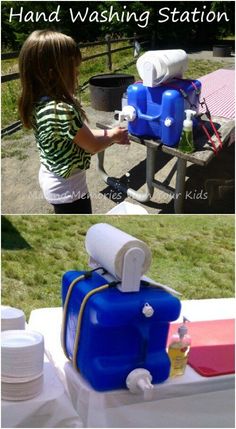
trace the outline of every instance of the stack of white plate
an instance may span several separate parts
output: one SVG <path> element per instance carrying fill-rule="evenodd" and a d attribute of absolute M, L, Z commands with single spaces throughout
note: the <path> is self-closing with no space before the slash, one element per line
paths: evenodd
<path fill-rule="evenodd" d="M 43 386 L 43 373 L 44 351 L 44 340 L 42 335 L 36 331 L 28 330 L 8 330 L 1 333 L 1 345 L 2 369 L 1 373 L 2 387 L 2 399 L 15 401 L 20 400 L 26 400 L 34 397 L 41 393 Z"/>
<path fill-rule="evenodd" d="M 25 315 L 23 311 L 19 309 L 10 307 L 11 306 L 1 306 L 1 330 L 3 331 L 8 330 L 12 330 L 21 329 L 19 330 L 25 329 Z"/>

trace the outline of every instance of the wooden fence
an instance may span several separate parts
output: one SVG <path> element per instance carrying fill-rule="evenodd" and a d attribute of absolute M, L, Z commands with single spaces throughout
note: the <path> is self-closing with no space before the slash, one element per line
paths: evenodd
<path fill-rule="evenodd" d="M 105 40 L 101 41 L 84 43 L 79 44 L 80 48 L 92 47 L 100 45 L 104 45 L 106 49 L 102 52 L 97 54 L 83 57 L 83 62 L 95 59 L 99 57 L 106 56 L 106 64 L 109 71 L 112 71 L 112 54 L 117 52 L 135 48 L 136 40 L 142 46 L 150 42 L 147 40 L 143 40 L 147 36 L 139 36 L 134 33 L 134 37 L 113 39 L 110 35 L 105 35 Z M 12 134 L 22 128 L 21 121 L 17 121 L 7 126 L 1 130 L 1 137 Z M 11 74 L 1 75 L 1 83 L 3 83 L 19 79 L 19 73 L 9 73 Z M 19 52 L 13 52 L 9 53 L 3 53 L 1 56 L 1 60 L 7 60 L 11 59 L 18 58 Z M 120 42 L 129 42 L 129 44 L 120 48 L 112 49 L 112 44 Z"/>

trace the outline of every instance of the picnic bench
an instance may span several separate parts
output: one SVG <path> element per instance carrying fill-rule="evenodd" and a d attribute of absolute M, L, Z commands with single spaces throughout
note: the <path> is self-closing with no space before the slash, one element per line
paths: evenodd
<path fill-rule="evenodd" d="M 182 213 L 184 209 L 185 191 L 186 169 L 188 162 L 205 168 L 216 155 L 210 142 L 200 127 L 194 133 L 194 137 L 195 151 L 190 154 L 181 152 L 177 147 L 166 146 L 159 140 L 144 138 L 140 138 L 133 135 L 129 135 L 130 141 L 146 146 L 146 191 L 140 192 L 120 183 L 119 180 L 109 176 L 106 172 L 104 165 L 105 155 L 105 151 L 98 153 L 98 169 L 104 181 L 113 188 L 142 203 L 148 202 L 152 198 L 155 188 L 156 188 L 171 195 L 174 200 L 174 207 L 175 213 Z M 234 130 L 234 70 L 228 70 L 220 69 L 199 79 L 202 83 L 202 89 L 201 98 L 205 96 L 212 115 L 212 120 L 221 138 L 223 147 L 227 143 Z M 176 158 L 176 162 L 171 170 L 163 182 L 161 182 L 155 179 L 155 173 L 156 158 L 160 152 L 166 153 Z M 202 116 L 205 125 L 211 135 L 217 149 L 219 148 L 219 143 L 216 137 L 212 135 L 212 131 L 209 120 L 206 116 Z M 111 122 L 97 122 L 96 126 L 101 129 L 108 129 L 112 127 Z M 175 187 L 171 187 L 170 182 L 176 171 L 176 176 Z"/>

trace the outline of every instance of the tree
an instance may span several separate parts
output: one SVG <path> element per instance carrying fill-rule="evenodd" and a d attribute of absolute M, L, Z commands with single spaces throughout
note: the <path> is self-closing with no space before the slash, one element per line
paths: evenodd
<path fill-rule="evenodd" d="M 178 1 L 174 2 L 166 1 L 147 1 L 143 2 L 137 1 L 99 1 L 49 2 L 29 1 L 25 2 L 15 1 L 4 1 L 1 3 L 2 13 L 2 49 L 19 49 L 27 36 L 35 29 L 49 28 L 64 32 L 73 37 L 79 42 L 92 41 L 99 39 L 103 39 L 106 33 L 117 35 L 132 36 L 134 32 L 141 34 L 149 35 L 150 42 L 154 31 L 157 36 L 157 48 L 176 47 L 188 47 L 199 44 L 209 44 L 218 37 L 224 36 L 234 33 L 234 27 L 235 5 L 233 1 L 209 1 L 205 2 L 199 1 L 194 2 Z M 174 22 L 170 19 L 163 24 L 159 23 L 157 18 L 159 10 L 164 7 L 169 8 L 170 11 L 175 8 L 181 12 L 187 11 L 192 12 L 196 6 L 200 11 L 205 7 L 205 13 L 211 10 L 215 12 L 226 12 L 230 18 L 229 22 L 224 21 L 208 23 L 204 22 Z M 27 11 L 38 12 L 44 12 L 48 15 L 60 5 L 60 22 L 45 22 L 41 20 L 38 22 L 19 22 L 18 18 L 9 23 L 9 18 L 10 8 L 13 8 L 15 13 L 20 11 L 21 6 L 26 14 Z M 128 12 L 135 13 L 138 18 L 145 12 L 149 13 L 148 25 L 143 28 L 133 19 L 129 20 L 121 18 Z M 110 8 L 119 14 L 119 19 L 114 18 L 111 22 L 102 22 L 102 13 L 106 13 Z M 74 16 L 79 12 L 84 17 L 87 9 L 89 12 L 84 20 L 76 20 L 73 24 L 70 14 L 70 8 Z M 100 22 L 91 22 L 88 18 L 91 12 L 100 14 Z"/>

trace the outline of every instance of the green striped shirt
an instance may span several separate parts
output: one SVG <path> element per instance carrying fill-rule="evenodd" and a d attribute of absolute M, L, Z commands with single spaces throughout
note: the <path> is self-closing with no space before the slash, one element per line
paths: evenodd
<path fill-rule="evenodd" d="M 90 165 L 91 155 L 77 145 L 72 142 L 77 132 L 83 125 L 83 123 L 79 113 L 74 106 L 65 102 L 57 102 L 53 100 L 48 101 L 42 101 L 38 103 L 34 111 L 33 119 L 35 136 L 40 155 L 40 161 L 49 171 L 58 175 L 64 178 L 68 178 L 72 174 L 74 170 L 79 169 L 84 170 L 88 169 Z"/>

